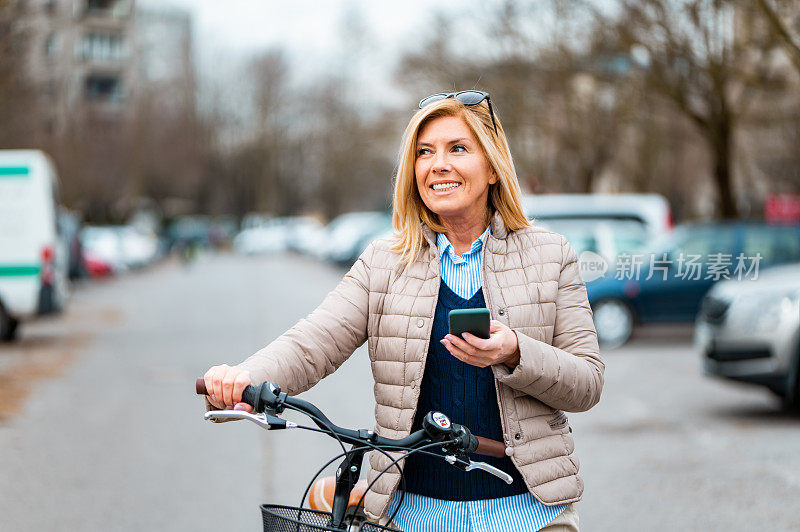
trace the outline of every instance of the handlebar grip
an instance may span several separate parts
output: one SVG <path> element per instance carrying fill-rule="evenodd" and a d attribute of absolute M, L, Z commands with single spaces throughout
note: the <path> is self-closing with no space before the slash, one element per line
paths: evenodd
<path fill-rule="evenodd" d="M 248 384 L 242 392 L 241 402 L 248 404 L 251 406 L 256 407 L 258 399 L 259 399 L 258 395 L 260 388 Z"/>
<path fill-rule="evenodd" d="M 242 402 L 246 403 L 254 407 L 257 399 L 258 388 L 251 385 L 249 385 L 242 391 Z M 199 395 L 208 395 L 205 383 L 204 378 L 196 378 L 196 393 Z"/>
<path fill-rule="evenodd" d="M 477 454 L 499 458 L 504 458 L 506 455 L 506 447 L 504 443 L 479 436 L 472 436 L 478 440 L 477 450 L 473 451 Z"/>

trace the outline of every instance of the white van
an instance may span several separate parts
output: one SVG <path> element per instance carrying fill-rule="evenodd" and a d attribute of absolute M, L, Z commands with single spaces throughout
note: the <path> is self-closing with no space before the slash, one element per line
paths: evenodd
<path fill-rule="evenodd" d="M 57 174 L 50 158 L 39 150 L 0 150 L 0 341 L 8 341 L 14 338 L 20 321 L 39 315 L 62 310 L 68 295 L 67 269 L 68 263 L 66 243 L 59 233 L 57 221 L 57 211 L 59 199 Z"/>

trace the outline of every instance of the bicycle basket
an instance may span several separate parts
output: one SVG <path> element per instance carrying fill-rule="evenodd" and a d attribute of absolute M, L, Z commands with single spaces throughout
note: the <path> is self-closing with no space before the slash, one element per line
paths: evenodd
<path fill-rule="evenodd" d="M 335 532 L 341 532 L 341 530 L 329 527 L 328 523 L 331 518 L 331 513 L 302 508 L 268 504 L 263 504 L 261 507 L 264 532 L 316 532 L 320 531 Z M 368 522 L 364 522 L 361 527 L 362 532 L 400 532 L 394 529 Z"/>

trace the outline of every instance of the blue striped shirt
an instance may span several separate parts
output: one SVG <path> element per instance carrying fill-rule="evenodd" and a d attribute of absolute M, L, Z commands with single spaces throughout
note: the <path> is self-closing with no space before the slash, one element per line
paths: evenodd
<path fill-rule="evenodd" d="M 392 522 L 400 530 L 404 532 L 497 532 L 537 532 L 546 526 L 563 512 L 567 505 L 545 506 L 529 493 L 494 499 L 467 501 L 453 501 L 436 499 L 413 493 L 406 493 L 401 505 Z M 392 515 L 398 504 L 400 497 L 399 490 L 393 497 L 388 514 Z M 478 470 L 464 474 L 487 474 Z"/>
<path fill-rule="evenodd" d="M 456 294 L 465 299 L 469 299 L 482 287 L 481 272 L 481 250 L 490 232 L 489 226 L 480 237 L 472 243 L 470 250 L 460 256 L 456 254 L 452 245 L 443 233 L 437 233 L 437 248 L 441 261 L 441 276 L 446 285 Z"/>
<path fill-rule="evenodd" d="M 546 506 L 529 493 L 492 499 L 464 501 L 441 500 L 413 493 L 407 493 L 393 521 L 395 525 L 405 532 L 422 532 L 447 530 L 451 532 L 498 532 L 502 531 L 535 532 L 543 528 L 563 512 L 567 505 Z M 469 251 L 460 256 L 456 255 L 451 244 L 444 234 L 437 234 L 437 248 L 442 265 L 441 276 L 445 284 L 456 294 L 465 299 L 470 299 L 482 286 L 482 261 L 481 250 L 491 231 L 488 227 L 485 232 L 473 243 Z M 393 498 L 389 513 L 393 513 L 399 501 L 400 493 L 398 489 Z M 464 474 L 489 474 L 479 471 Z"/>

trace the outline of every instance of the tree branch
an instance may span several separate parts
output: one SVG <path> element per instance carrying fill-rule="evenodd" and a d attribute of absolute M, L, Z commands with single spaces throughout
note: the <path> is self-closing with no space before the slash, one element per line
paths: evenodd
<path fill-rule="evenodd" d="M 756 0 L 756 4 L 779 39 L 794 65 L 796 69 L 800 72 L 800 41 L 796 40 L 773 7 L 769 4 L 767 0 Z"/>

